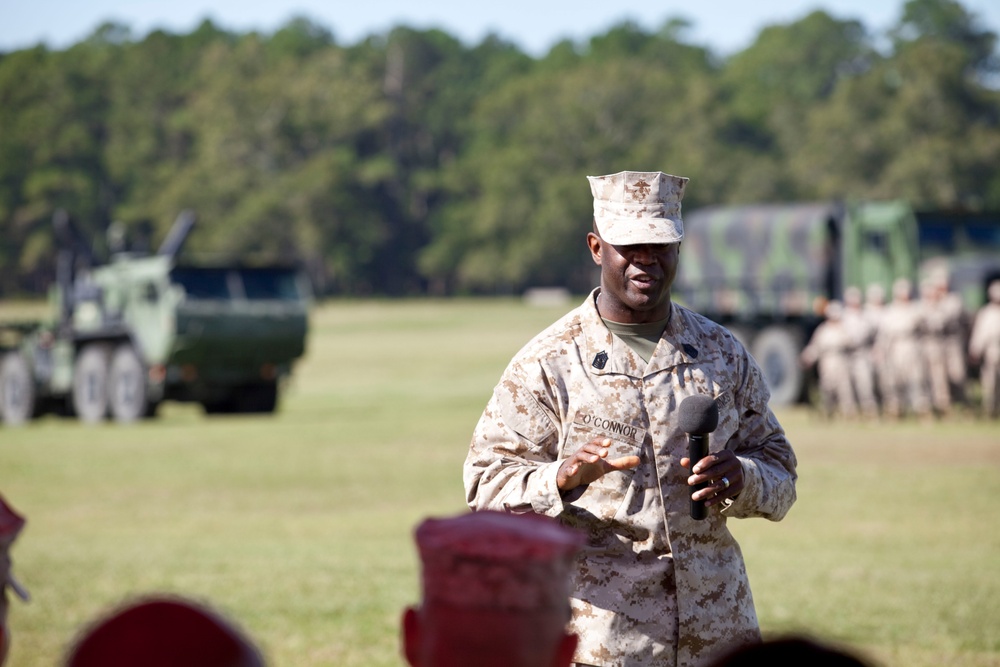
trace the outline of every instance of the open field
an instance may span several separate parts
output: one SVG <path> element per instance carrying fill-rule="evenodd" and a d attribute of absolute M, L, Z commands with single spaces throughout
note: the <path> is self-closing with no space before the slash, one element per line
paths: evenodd
<path fill-rule="evenodd" d="M 108 608 L 142 592 L 169 591 L 206 600 L 236 621 L 259 642 L 272 666 L 400 667 L 397 626 L 401 609 L 418 598 L 417 562 L 410 531 L 421 518 L 464 510 L 461 469 L 470 433 L 504 365 L 521 344 L 565 310 L 524 306 L 518 301 L 332 302 L 316 309 L 308 351 L 276 417 L 205 417 L 196 406 L 165 405 L 158 419 L 133 426 L 85 426 L 50 416 L 23 429 L 0 429 L 0 492 L 30 520 L 14 551 L 15 571 L 34 596 L 30 604 L 11 603 L 12 667 L 56 666 L 79 628 Z M 884 666 L 1000 666 L 1000 424 L 959 419 L 938 424 L 839 424 L 820 421 L 803 408 L 779 412 L 800 458 L 799 501 L 783 523 L 731 522 L 743 547 L 765 634 L 802 631 L 857 647 Z"/>

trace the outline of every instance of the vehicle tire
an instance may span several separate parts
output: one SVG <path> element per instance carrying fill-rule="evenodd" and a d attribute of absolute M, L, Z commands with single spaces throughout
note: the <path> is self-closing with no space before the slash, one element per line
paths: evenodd
<path fill-rule="evenodd" d="M 242 387 L 236 394 L 236 411 L 242 413 L 267 414 L 275 412 L 277 404 L 277 381 L 269 381 Z"/>
<path fill-rule="evenodd" d="M 72 384 L 72 405 L 74 413 L 82 422 L 95 423 L 105 418 L 108 412 L 109 362 L 110 352 L 105 344 L 88 344 L 82 348 L 76 359 Z"/>
<path fill-rule="evenodd" d="M 30 420 L 35 414 L 36 408 L 34 379 L 28 362 L 21 354 L 14 352 L 9 352 L 0 357 L 0 418 L 5 425 L 10 426 L 20 425 Z"/>
<path fill-rule="evenodd" d="M 804 372 L 798 360 L 803 346 L 801 333 L 789 327 L 772 326 L 764 329 L 753 340 L 751 352 L 763 372 L 771 393 L 770 405 L 775 407 L 789 405 L 797 402 L 801 399 L 804 385 Z"/>
<path fill-rule="evenodd" d="M 110 413 L 114 420 L 120 423 L 131 423 L 147 415 L 149 411 L 149 403 L 147 395 L 147 386 L 145 369 L 134 347 L 130 344 L 122 344 L 117 347 L 111 357 L 108 398 Z"/>

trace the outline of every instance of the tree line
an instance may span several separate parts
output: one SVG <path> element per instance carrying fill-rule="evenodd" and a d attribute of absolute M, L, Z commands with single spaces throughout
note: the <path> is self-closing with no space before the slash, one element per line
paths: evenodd
<path fill-rule="evenodd" d="M 495 35 L 471 46 L 440 30 L 417 30 L 402 26 L 351 44 L 340 44 L 326 27 L 301 17 L 268 34 L 227 32 L 206 21 L 188 35 L 156 31 L 136 40 L 126 25 L 108 24 L 64 51 L 37 47 L 0 54 L 0 296 L 43 293 L 54 277 L 56 244 L 51 222 L 55 210 L 67 210 L 101 255 L 108 226 L 118 222 L 135 245 L 161 238 L 180 211 L 191 208 L 200 220 L 188 248 L 202 256 L 296 261 L 306 267 L 319 294 L 372 295 L 514 293 L 534 284 L 588 290 L 595 277 L 582 241 L 592 214 L 586 175 L 659 169 L 691 178 L 684 209 L 710 204 L 794 201 L 839 198 L 904 198 L 923 208 L 1000 209 L 1000 67 L 994 34 L 956 0 L 908 0 L 890 31 L 875 35 L 860 22 L 816 11 L 792 23 L 764 28 L 747 49 L 724 58 L 685 38 L 686 22 L 672 18 L 652 32 L 626 22 L 581 42 L 558 42 L 543 57 L 532 57 Z"/>

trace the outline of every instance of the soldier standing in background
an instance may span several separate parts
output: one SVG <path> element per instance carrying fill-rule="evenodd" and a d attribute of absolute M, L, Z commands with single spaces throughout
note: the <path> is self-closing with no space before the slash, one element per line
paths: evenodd
<path fill-rule="evenodd" d="M 886 307 L 877 332 L 875 344 L 876 356 L 881 362 L 881 370 L 887 377 L 887 395 L 883 396 L 885 414 L 894 420 L 909 412 L 921 417 L 930 417 L 931 407 L 926 388 L 927 376 L 921 343 L 923 319 L 919 305 L 912 300 L 912 283 L 906 278 L 894 281 L 892 292 L 893 299 Z"/>
<path fill-rule="evenodd" d="M 890 377 L 886 370 L 886 362 L 882 355 L 881 349 L 877 347 L 876 340 L 885 312 L 885 292 L 881 284 L 873 283 L 867 287 L 865 294 L 865 304 L 863 310 L 864 317 L 872 332 L 872 342 L 870 356 L 881 412 L 885 410 L 886 397 L 892 393 Z"/>
<path fill-rule="evenodd" d="M 942 299 L 943 295 L 928 278 L 920 282 L 920 306 L 923 316 L 921 344 L 923 359 L 927 369 L 927 383 L 933 408 L 938 416 L 947 416 L 951 414 L 952 400 L 946 353 L 947 320 L 948 314 Z"/>
<path fill-rule="evenodd" d="M 835 300 L 827 303 L 824 309 L 825 320 L 815 330 L 808 344 L 801 352 L 800 360 L 805 367 L 818 366 L 819 388 L 821 396 L 821 409 L 827 417 L 837 414 L 849 418 L 856 418 L 858 410 L 852 385 L 850 358 L 854 351 L 854 343 L 843 321 L 843 305 Z"/>
<path fill-rule="evenodd" d="M 945 322 L 944 331 L 944 351 L 952 401 L 961 405 L 967 402 L 966 386 L 968 379 L 968 368 L 966 362 L 966 345 L 969 326 L 967 314 L 960 294 L 950 291 L 947 277 L 942 276 L 934 281 L 938 292 Z"/>
<path fill-rule="evenodd" d="M 875 376 L 872 359 L 875 328 L 864 313 L 862 292 L 858 287 L 850 286 L 844 290 L 844 302 L 843 325 L 852 343 L 853 348 L 849 355 L 849 363 L 852 383 L 861 414 L 868 419 L 878 418 L 879 408 L 875 388 Z"/>
<path fill-rule="evenodd" d="M 983 413 L 987 418 L 996 419 L 1000 413 L 1000 405 L 998 401 L 998 385 L 1000 385 L 1000 280 L 995 280 L 989 285 L 988 292 L 989 301 L 977 312 L 970 337 L 969 348 L 969 355 L 972 362 L 980 365 L 980 372 Z"/>

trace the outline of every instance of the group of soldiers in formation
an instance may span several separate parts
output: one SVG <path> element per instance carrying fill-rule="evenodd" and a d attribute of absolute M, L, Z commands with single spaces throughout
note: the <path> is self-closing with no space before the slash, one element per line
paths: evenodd
<path fill-rule="evenodd" d="M 818 326 L 801 355 L 803 365 L 817 368 L 822 411 L 829 416 L 896 419 L 907 416 L 926 418 L 949 416 L 958 407 L 975 408 L 969 371 L 978 367 L 982 416 L 993 420 L 1000 416 L 998 385 L 1000 373 L 1000 279 L 988 286 L 988 302 L 973 314 L 967 313 L 959 296 L 949 290 L 945 279 L 932 279 L 922 282 L 915 296 L 912 282 L 904 278 L 893 282 L 891 298 L 887 303 L 883 287 L 874 283 L 863 293 L 857 286 L 845 289 L 842 301 L 829 301 L 824 308 L 824 321 Z"/>

